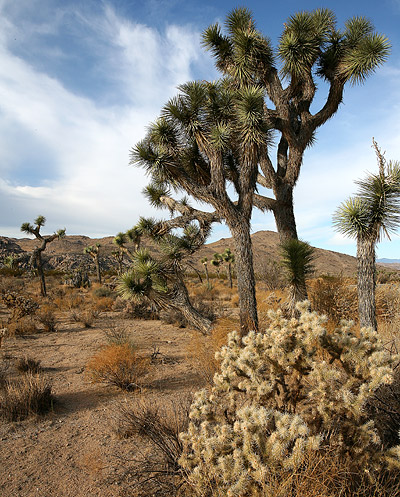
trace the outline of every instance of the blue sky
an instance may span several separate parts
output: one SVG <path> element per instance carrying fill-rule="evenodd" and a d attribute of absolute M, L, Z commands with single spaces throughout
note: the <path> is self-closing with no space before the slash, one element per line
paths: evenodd
<path fill-rule="evenodd" d="M 347 87 L 339 112 L 318 131 L 316 144 L 306 152 L 300 178 L 295 191 L 295 209 L 299 235 L 313 245 L 355 255 L 355 244 L 332 231 L 331 217 L 337 205 L 355 191 L 354 180 L 363 177 L 365 172 L 377 170 L 371 143 L 374 136 L 389 159 L 400 159 L 400 29 L 400 0 L 383 0 L 379 2 L 343 1 L 251 1 L 240 3 L 231 1 L 137 0 L 0 0 L 0 235 L 21 237 L 19 226 L 41 214 L 47 216 L 46 233 L 66 226 L 68 234 L 83 234 L 96 237 L 116 234 L 133 226 L 141 215 L 160 216 L 158 212 L 149 207 L 141 192 L 147 181 L 142 170 L 129 166 L 129 149 L 145 135 L 147 125 L 155 119 L 163 104 L 176 93 L 177 85 L 192 79 L 216 79 L 218 75 L 209 54 L 200 47 L 201 31 L 216 21 L 223 22 L 227 13 L 235 7 L 245 5 L 253 11 L 258 27 L 276 46 L 285 20 L 297 11 L 325 7 L 330 8 L 336 13 L 339 28 L 351 16 L 362 15 L 371 19 L 377 31 L 386 35 L 393 45 L 389 61 L 361 86 Z M 394 236 L 391 242 L 383 242 L 378 247 L 378 257 L 400 258 L 400 237 Z M 252 222 L 252 231 L 275 230 L 273 215 L 255 212 Z M 212 239 L 230 236 L 224 225 L 215 228 Z M 325 90 L 321 83 L 319 103 L 323 102 Z"/>

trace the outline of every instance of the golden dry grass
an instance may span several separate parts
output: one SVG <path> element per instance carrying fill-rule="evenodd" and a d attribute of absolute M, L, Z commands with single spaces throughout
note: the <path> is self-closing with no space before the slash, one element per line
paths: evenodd
<path fill-rule="evenodd" d="M 130 343 L 124 343 L 122 344 L 112 344 L 102 347 L 99 351 L 88 363 L 86 369 L 89 378 L 94 382 L 105 382 L 118 387 L 124 390 L 134 390 L 139 387 L 139 382 L 142 376 L 149 370 L 150 359 L 139 357 Z"/>

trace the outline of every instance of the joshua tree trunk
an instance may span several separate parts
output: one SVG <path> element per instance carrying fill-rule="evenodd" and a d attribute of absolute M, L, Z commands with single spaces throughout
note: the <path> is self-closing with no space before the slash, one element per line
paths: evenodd
<path fill-rule="evenodd" d="M 372 327 L 375 331 L 377 328 L 377 324 L 375 312 L 375 292 L 376 282 L 375 259 L 375 243 L 372 237 L 360 237 L 357 241 L 357 252 L 358 270 L 357 274 L 358 282 L 358 303 L 360 327 Z"/>
<path fill-rule="evenodd" d="M 100 265 L 99 262 L 99 258 L 98 254 L 94 254 L 96 255 L 94 259 L 95 264 L 96 268 L 97 278 L 100 285 L 102 284 L 101 273 Z"/>
<path fill-rule="evenodd" d="M 209 275 L 207 264 L 204 265 L 205 269 L 207 284 L 207 288 L 210 288 Z"/>
<path fill-rule="evenodd" d="M 44 298 L 45 297 L 47 296 L 47 292 L 45 278 L 43 267 L 43 265 L 40 252 L 39 251 L 35 254 L 35 258 L 37 269 L 38 275 L 40 280 L 41 290 L 41 294 Z"/>
<path fill-rule="evenodd" d="M 236 265 L 238 289 L 240 314 L 241 333 L 243 337 L 249 331 L 254 330 L 258 330 L 258 326 L 257 305 L 255 291 L 255 280 L 253 260 L 252 244 L 250 234 L 250 223 L 246 220 L 237 220 L 234 224 L 227 222 L 233 237 L 235 248 Z"/>
<path fill-rule="evenodd" d="M 183 315 L 192 326 L 200 331 L 205 335 L 209 335 L 212 325 L 211 320 L 200 314 L 191 304 L 186 286 L 182 282 L 178 280 L 175 284 L 173 289 L 169 296 L 168 302 L 170 308 L 172 306 L 183 314 Z"/>
<path fill-rule="evenodd" d="M 273 210 L 278 233 L 279 234 L 281 243 L 288 239 L 298 239 L 297 231 L 294 213 L 293 202 L 293 186 L 282 183 L 274 189 L 274 191 L 276 198 L 276 206 Z"/>
<path fill-rule="evenodd" d="M 229 285 L 232 290 L 233 287 L 232 278 L 232 274 L 231 263 L 228 263 L 227 268 L 227 274 L 229 282 Z"/>

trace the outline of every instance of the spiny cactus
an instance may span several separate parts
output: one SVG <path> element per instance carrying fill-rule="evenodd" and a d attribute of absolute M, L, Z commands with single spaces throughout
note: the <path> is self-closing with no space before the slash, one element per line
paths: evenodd
<path fill-rule="evenodd" d="M 376 332 L 371 329 L 362 329 L 359 336 L 351 332 L 351 323 L 344 323 L 330 335 L 324 327 L 325 318 L 309 311 L 309 302 L 298 304 L 299 318 L 284 319 L 282 312 L 269 312 L 270 326 L 264 333 L 250 332 L 242 339 L 237 331 L 231 333 L 227 344 L 218 354 L 221 364 L 221 371 L 215 375 L 211 393 L 204 390 L 197 393 L 190 413 L 191 421 L 187 432 L 181 435 L 185 450 L 179 462 L 187 472 L 189 480 L 198 494 L 205 495 L 204 489 L 210 486 L 221 495 L 233 496 L 264 495 L 261 491 L 270 470 L 300 471 L 307 455 L 314 451 L 334 450 L 351 465 L 353 472 L 368 472 L 372 479 L 386 464 L 399 466 L 400 447 L 384 448 L 380 442 L 373 420 L 368 418 L 365 408 L 367 401 L 378 387 L 393 381 L 393 363 L 399 359 L 386 352 Z"/>

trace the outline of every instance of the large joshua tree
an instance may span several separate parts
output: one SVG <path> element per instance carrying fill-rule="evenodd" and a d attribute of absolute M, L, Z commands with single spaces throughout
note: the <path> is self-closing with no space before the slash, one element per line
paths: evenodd
<path fill-rule="evenodd" d="M 136 145 L 132 152 L 132 162 L 145 167 L 153 180 L 145 192 L 153 205 L 166 207 L 172 212 L 179 212 L 183 217 L 196 219 L 199 223 L 225 220 L 232 234 L 235 246 L 241 326 L 244 333 L 258 327 L 253 260 L 250 235 L 250 224 L 259 158 L 269 143 L 269 128 L 264 118 L 263 107 L 263 91 L 254 87 L 233 90 L 229 84 L 223 81 L 215 83 L 197 82 L 187 83 L 181 86 L 179 95 L 166 104 L 159 119 L 151 126 L 145 139 Z M 187 200 L 175 201 L 171 196 L 171 189 L 187 193 L 198 200 L 213 205 L 215 213 L 204 213 L 189 206 Z M 228 184 L 233 184 L 233 193 L 228 190 Z"/>
<path fill-rule="evenodd" d="M 259 209 L 273 211 L 278 232 L 282 242 L 287 238 L 298 238 L 293 207 L 293 191 L 299 176 L 305 150 L 313 143 L 316 130 L 335 114 L 342 100 L 345 84 L 360 84 L 380 65 L 387 59 L 390 49 L 389 41 L 382 35 L 375 33 L 372 23 L 364 17 L 354 17 L 347 21 L 343 30 L 337 28 L 335 15 L 330 9 L 318 9 L 311 12 L 300 12 L 290 17 L 286 23 L 277 48 L 273 47 L 271 41 L 258 31 L 250 11 L 245 8 L 237 8 L 228 15 L 225 23 L 226 33 L 222 32 L 220 25 L 213 24 L 203 33 L 203 44 L 214 56 L 217 67 L 236 89 L 254 87 L 264 90 L 263 112 L 268 125 L 278 133 L 275 165 L 266 147 L 259 156 L 257 183 L 261 186 L 272 190 L 274 198 L 255 195 L 255 204 Z M 317 79 L 321 79 L 329 85 L 328 95 L 318 111 L 311 111 L 317 88 Z"/>
<path fill-rule="evenodd" d="M 379 172 L 375 174 L 368 173 L 364 179 L 356 182 L 359 186 L 358 193 L 341 204 L 334 215 L 333 220 L 336 230 L 341 233 L 357 240 L 357 260 L 358 266 L 357 279 L 359 314 L 360 327 L 371 327 L 376 330 L 377 326 L 375 310 L 376 267 L 375 262 L 376 258 L 375 251 L 376 245 L 384 235 L 390 239 L 390 234 L 394 232 L 400 224 L 400 163 L 396 161 L 387 162 L 374 139 L 373 144 L 377 157 L 379 168 Z"/>
<path fill-rule="evenodd" d="M 387 59 L 390 46 L 385 37 L 374 33 L 372 24 L 364 18 L 354 18 L 347 22 L 343 31 L 337 30 L 334 13 L 326 9 L 296 14 L 287 21 L 276 54 L 270 41 L 257 30 L 250 11 L 240 7 L 227 16 L 225 35 L 218 24 L 209 27 L 202 36 L 205 47 L 211 50 L 224 77 L 219 83 L 193 82 L 181 85 L 179 94 L 165 105 L 158 120 L 150 126 L 147 137 L 132 150 L 132 163 L 145 167 L 153 180 L 146 193 L 154 204 L 187 215 L 186 202 L 173 199 L 170 191 L 186 193 L 198 200 L 209 204 L 215 209 L 214 220 L 225 220 L 232 234 L 236 259 L 240 315 L 242 333 L 258 327 L 253 260 L 250 233 L 250 220 L 253 207 L 273 212 L 281 239 L 298 238 L 293 208 L 293 190 L 299 175 L 305 149 L 312 144 L 316 129 L 336 113 L 341 102 L 345 83 L 360 83 Z M 316 77 L 322 77 L 329 85 L 328 97 L 321 109 L 313 114 L 310 109 L 316 93 Z M 271 129 L 280 133 L 274 166 L 270 154 Z M 272 190 L 275 198 L 266 197 L 255 190 L 259 186 Z"/>
<path fill-rule="evenodd" d="M 34 235 L 40 244 L 34 248 L 30 260 L 32 266 L 36 268 L 40 280 L 41 288 L 41 295 L 46 298 L 47 292 L 45 278 L 43 267 L 42 254 L 45 250 L 48 244 L 57 239 L 64 237 L 66 232 L 65 228 L 59 230 L 52 235 L 43 236 L 40 232 L 41 228 L 45 225 L 46 219 L 43 215 L 39 215 L 34 222 L 34 226 L 28 222 L 21 224 L 21 231 L 28 234 Z"/>

